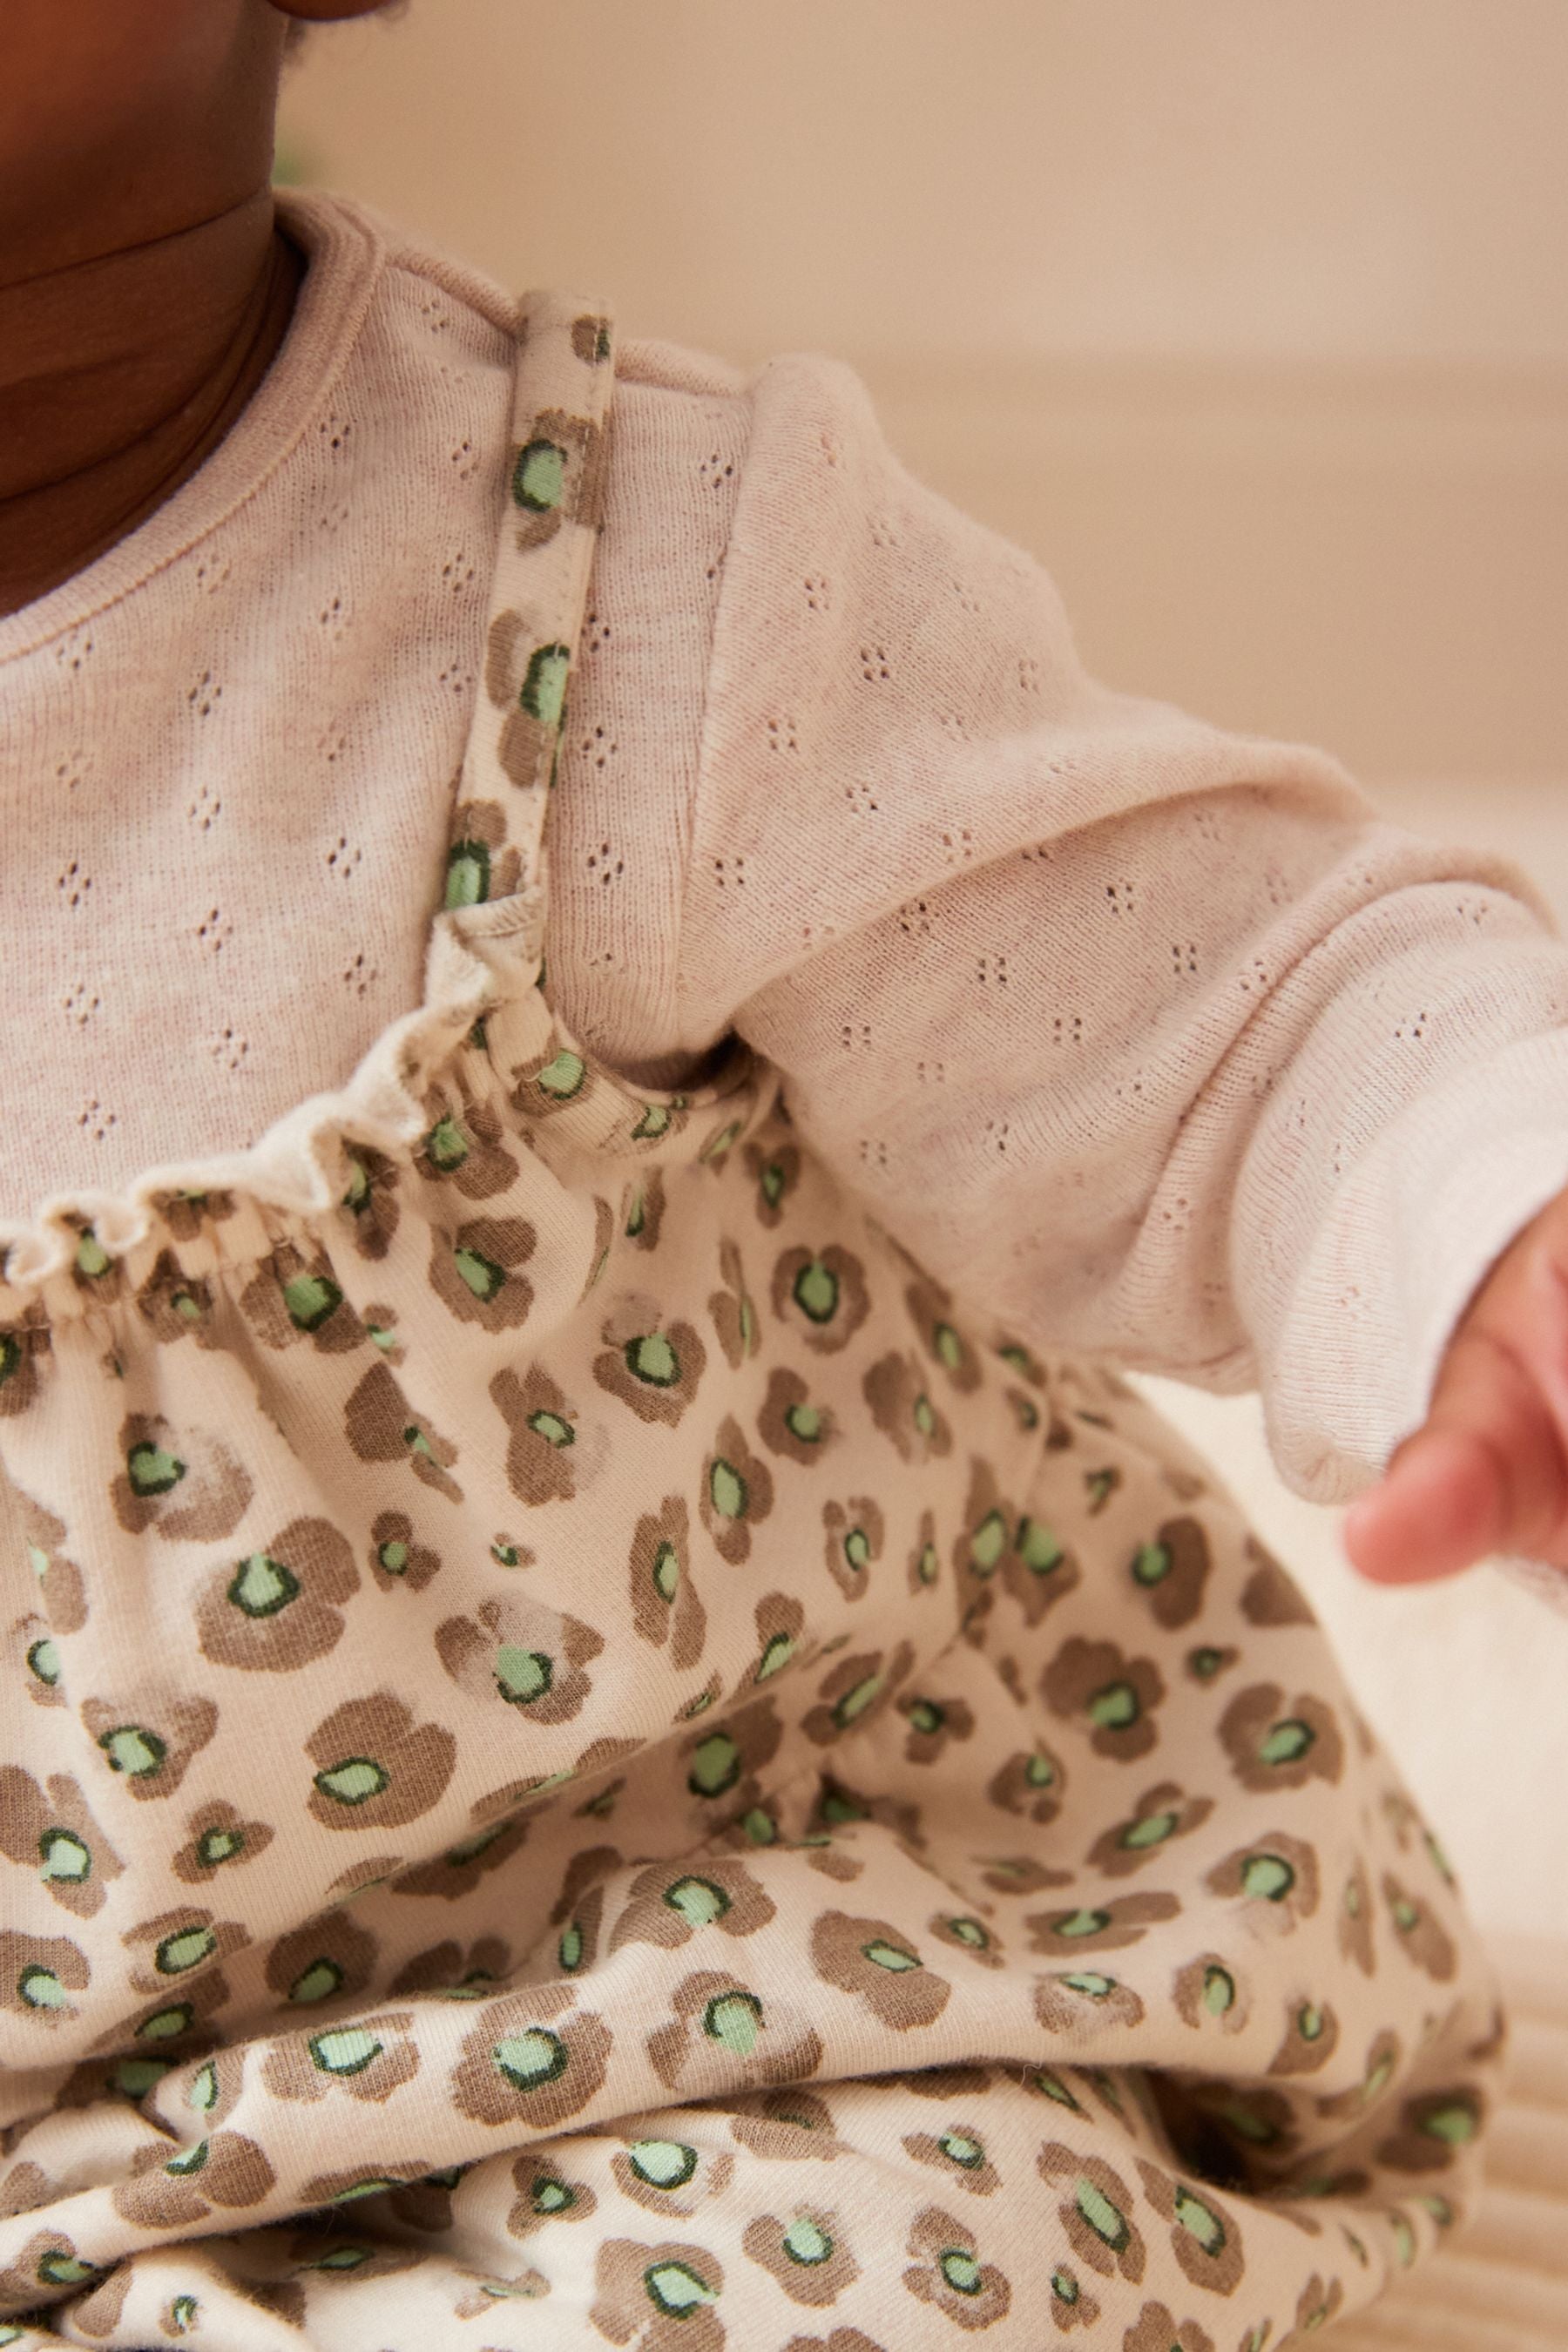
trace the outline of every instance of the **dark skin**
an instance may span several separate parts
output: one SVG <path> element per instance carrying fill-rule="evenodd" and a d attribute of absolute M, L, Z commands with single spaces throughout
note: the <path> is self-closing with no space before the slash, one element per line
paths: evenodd
<path fill-rule="evenodd" d="M 304 265 L 274 222 L 269 180 L 277 92 L 289 23 L 369 15 L 381 0 L 5 0 L 4 72 L 0 76 L 0 614 L 14 613 L 79 572 L 165 502 L 223 439 L 259 384 L 286 334 Z M 1568 1193 L 1560 1193 L 1523 1232 L 1481 1285 L 1447 1348 L 1426 1423 L 1400 1449 L 1383 1482 L 1352 1510 L 1345 1535 L 1353 1563 L 1374 1580 L 1408 1583 L 1455 1573 L 1492 1551 L 1514 1549 L 1568 1567 Z"/>
<path fill-rule="evenodd" d="M 5 0 L 5 72 L 0 77 L 0 615 L 16 611 L 78 572 L 152 514 L 199 467 L 241 414 L 284 339 L 304 269 L 300 256 L 275 226 L 269 183 L 277 94 L 289 22 L 367 15 L 378 0 Z"/>

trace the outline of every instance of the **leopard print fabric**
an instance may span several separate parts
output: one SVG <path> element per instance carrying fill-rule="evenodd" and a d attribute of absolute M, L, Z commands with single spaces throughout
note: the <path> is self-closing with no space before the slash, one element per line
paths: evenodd
<path fill-rule="evenodd" d="M 1058 1361 L 968 1312 L 813 1161 L 767 1069 L 736 1039 L 700 1087 L 655 1094 L 596 1065 L 553 1012 L 545 982 L 543 819 L 610 453 L 613 328 L 592 306 L 548 293 L 523 305 L 513 497 L 497 566 L 488 685 L 460 784 L 426 1003 L 384 1036 L 340 1096 L 316 1097 L 237 1160 L 156 1172 L 121 1200 L 58 1201 L 8 1255 L 0 1297 L 0 1428 L 6 1518 L 0 1955 L 0 2344 L 144 2347 L 186 2337 L 230 2351 L 922 2352 L 980 2335 L 1035 2352 L 1276 2352 L 1367 2302 L 1458 2220 L 1471 2189 L 1501 2028 L 1443 1857 L 1353 1707 L 1311 1613 L 1198 1463 L 1121 1381 Z"/>

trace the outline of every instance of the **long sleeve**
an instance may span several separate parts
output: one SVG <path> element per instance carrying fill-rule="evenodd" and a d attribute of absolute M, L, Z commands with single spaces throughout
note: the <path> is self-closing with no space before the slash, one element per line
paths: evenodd
<path fill-rule="evenodd" d="M 1226 734 L 1164 706 L 1110 693 L 1084 675 L 1054 585 L 1035 560 L 911 478 L 888 448 L 862 382 L 841 362 L 789 353 L 762 368 L 744 394 L 744 446 L 715 616 L 688 840 L 671 1014 L 681 1049 L 697 1053 L 734 1026 L 778 1067 L 802 1139 L 936 1275 L 1037 1344 L 1228 1390 L 1260 1387 L 1278 1466 L 1298 1491 L 1331 1502 L 1358 1490 L 1421 1418 L 1446 1339 L 1486 1267 L 1568 1177 L 1568 954 L 1521 877 L 1502 863 L 1430 846 L 1382 824 L 1338 765 L 1316 751 Z"/>

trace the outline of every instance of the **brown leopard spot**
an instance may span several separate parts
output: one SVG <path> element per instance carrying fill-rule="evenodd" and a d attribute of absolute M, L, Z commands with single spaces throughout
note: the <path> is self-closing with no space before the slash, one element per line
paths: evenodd
<path fill-rule="evenodd" d="M 750 2221 L 742 2240 L 745 2256 L 767 2271 L 792 2302 L 808 2307 L 830 2306 L 861 2275 L 837 2211 L 800 2207 L 784 2220 L 770 2212 Z"/>
<path fill-rule="evenodd" d="M 944 2173 L 951 2186 L 975 2196 L 989 2197 L 1002 2185 L 1002 2177 L 988 2156 L 979 2129 L 971 2122 L 957 2119 L 940 2134 L 926 2132 L 905 2135 L 901 2146 L 912 2160 Z"/>
<path fill-rule="evenodd" d="M 880 1357 L 863 1376 L 860 1390 L 877 1428 L 888 1438 L 903 1462 L 917 1467 L 945 1457 L 952 1451 L 952 1424 L 932 1401 L 926 1371 L 915 1355 L 900 1350 Z"/>
<path fill-rule="evenodd" d="M 868 1588 L 870 1571 L 883 1553 L 887 1528 L 882 1512 L 872 1496 L 853 1495 L 842 1502 L 832 1498 L 823 1506 L 824 1560 L 829 1573 L 845 1597 L 853 1600 L 862 1597 Z"/>
<path fill-rule="evenodd" d="M 8 1484 L 5 1492 L 16 1507 L 44 1612 L 53 1633 L 68 1634 L 80 1630 L 88 1616 L 85 1580 L 79 1568 L 63 1550 L 67 1536 L 66 1524 Z"/>
<path fill-rule="evenodd" d="M 536 1606 L 528 1607 L 505 1598 L 483 1601 L 473 1618 L 450 1618 L 437 1627 L 437 1651 L 449 1677 L 474 1698 L 500 1700 L 530 1725 L 552 1726 L 576 1717 L 594 1687 L 584 1665 L 603 1651 L 604 1638 L 584 1622 Z"/>
<path fill-rule="evenodd" d="M 609 2027 L 599 2015 L 574 2010 L 571 1985 L 539 1987 L 485 2004 L 465 2042 L 451 2080 L 451 2095 L 459 2113 L 475 2121 L 500 2127 L 523 2126 L 531 2136 L 543 2137 L 584 2107 L 602 2088 L 614 2040 Z"/>
<path fill-rule="evenodd" d="M 0 1766 L 0 1851 L 11 1861 L 35 1872 L 57 1904 L 78 1917 L 93 1917 L 104 1903 L 108 1885 L 121 1874 L 124 1867 L 93 1817 L 75 1779 L 66 1774 L 50 1775 L 46 1789 L 18 1766 Z"/>
<path fill-rule="evenodd" d="M 376 1938 L 343 1910 L 332 1910 L 307 1921 L 272 1944 L 266 1964 L 266 1982 L 279 2000 L 303 2011 L 320 2003 L 364 1992 L 374 1978 L 378 1949 Z"/>
<path fill-rule="evenodd" d="M 130 1979 L 136 1991 L 153 1996 L 164 1991 L 172 1998 L 183 1994 L 188 1983 L 248 1946 L 249 1933 L 238 1921 L 216 1919 L 210 1911 L 194 1906 L 184 1906 L 160 1914 L 122 1934 L 121 1941 L 134 1958 Z"/>
<path fill-rule="evenodd" d="M 1298 1789 L 1315 1779 L 1333 1787 L 1342 1779 L 1344 1746 L 1332 1710 L 1310 1694 L 1299 1693 L 1289 1700 L 1278 1684 L 1258 1684 L 1237 1693 L 1228 1704 L 1217 1730 L 1237 1778 L 1250 1790 L 1265 1792 L 1277 1788 Z"/>
<path fill-rule="evenodd" d="M 1430 1907 L 1410 1894 L 1397 1877 L 1385 1872 L 1382 1884 L 1386 1910 L 1402 1950 L 1412 1962 L 1437 1983 L 1448 1983 L 1457 1975 L 1458 1961 L 1456 1946 Z"/>
<path fill-rule="evenodd" d="M 344 1432 L 357 1459 L 371 1464 L 405 1462 L 421 1482 L 456 1502 L 462 1500 L 462 1490 L 448 1473 L 458 1455 L 457 1448 L 434 1430 L 410 1404 L 391 1369 L 381 1362 L 367 1371 L 354 1387 L 344 1408 Z"/>
<path fill-rule="evenodd" d="M 1115 1898 L 1101 1905 L 1079 1904 L 1025 1919 L 1034 1950 L 1055 1955 L 1074 1955 L 1122 1949 L 1142 1941 L 1150 1927 L 1179 1916 L 1180 1901 L 1173 1894 L 1152 1891 Z"/>
<path fill-rule="evenodd" d="M 427 1278 L 436 1295 L 457 1321 L 476 1324 L 487 1331 L 515 1330 L 524 1325 L 533 1307 L 533 1288 L 520 1269 L 532 1258 L 538 1239 L 532 1224 L 519 1217 L 480 1217 L 465 1222 L 449 1234 L 437 1229 L 433 1232 Z"/>
<path fill-rule="evenodd" d="M 721 1421 L 712 1450 L 705 1456 L 700 1475 L 700 1516 L 720 1555 L 731 1566 L 743 1566 L 751 1553 L 753 1529 L 770 1516 L 774 1503 L 774 1482 L 766 1464 L 749 1447 L 738 1419 L 729 1413 Z"/>
<path fill-rule="evenodd" d="M 1147 2263 L 1145 2244 L 1133 2218 L 1133 2191 L 1121 2177 L 1099 2158 L 1083 2156 L 1061 2143 L 1052 2143 L 1040 2149 L 1036 2167 L 1047 2186 L 1063 2189 L 1057 2211 L 1075 2254 L 1103 2278 L 1117 2276 L 1134 2286 L 1142 2281 Z"/>
<path fill-rule="evenodd" d="M 636 1942 L 668 1950 L 679 1949 L 705 1928 L 715 1928 L 730 1938 L 744 1937 L 766 1927 L 775 1917 L 775 1906 L 762 1885 L 740 1862 L 704 1855 L 684 1868 L 658 1864 L 637 1874 L 608 1940 L 611 1953 Z"/>
<path fill-rule="evenodd" d="M 1039 1742 L 1033 1748 L 1014 1753 L 987 1783 L 986 1794 L 991 1803 L 1009 1814 L 1026 1816 L 1041 1826 L 1052 1822 L 1061 1811 L 1068 1784 L 1067 1771 L 1057 1755 Z"/>
<path fill-rule="evenodd" d="M 521 1374 L 509 1369 L 494 1375 L 488 1393 L 510 1429 L 506 1473 L 511 1491 L 529 1507 L 574 1499 L 595 1483 L 605 1465 L 608 1440 L 604 1432 L 582 1421 L 577 1409 L 541 1365 L 531 1363 Z"/>
<path fill-rule="evenodd" d="M 215 2206 L 229 2212 L 260 2204 L 275 2185 L 276 2174 L 259 2145 L 238 2133 L 220 2132 L 169 2157 L 164 2142 L 133 2154 L 130 2176 L 116 2185 L 110 2201 L 122 2219 L 143 2230 L 164 2231 L 187 2229 L 207 2219 Z"/>
<path fill-rule="evenodd" d="M 1244 1549 L 1254 1570 L 1241 1591 L 1242 1612 L 1252 1625 L 1268 1629 L 1294 1626 L 1314 1626 L 1317 1621 L 1300 1589 L 1282 1566 L 1255 1537 L 1247 1537 Z"/>
<path fill-rule="evenodd" d="M 441 1800 L 456 1763 L 456 1742 L 450 1732 L 437 1723 L 417 1724 L 409 1707 L 394 1695 L 385 1692 L 343 1704 L 316 1727 L 303 1744 L 315 1767 L 309 1811 L 322 1826 L 334 1831 L 377 1831 L 399 1827 L 425 1815 Z"/>
<path fill-rule="evenodd" d="M 75 2019 L 80 2013 L 69 1995 L 85 1990 L 91 1975 L 87 1957 L 76 1943 L 67 1938 L 42 1937 L 0 1929 L 0 2008 L 51 2030 Z"/>
<path fill-rule="evenodd" d="M 1172 1632 L 1188 1624 L 1199 1614 L 1213 1561 L 1208 1538 L 1199 1521 L 1184 1517 L 1163 1522 L 1152 1540 L 1140 1546 L 1128 1567 L 1132 1590 L 1146 1596 L 1157 1623 Z"/>
<path fill-rule="evenodd" d="M 1378 2161 L 1402 2172 L 1415 2173 L 1447 2169 L 1453 2166 L 1460 2150 L 1476 2146 L 1482 2136 L 1487 2110 L 1483 2095 L 1475 2086 L 1461 2084 L 1434 2090 L 1406 2100 L 1401 2109 L 1398 2129 L 1378 2147 Z"/>
<path fill-rule="evenodd" d="M 636 2352 L 725 2352 L 728 2336 L 717 2308 L 721 2300 L 724 2271 L 716 2255 L 700 2245 L 670 2241 L 650 2243 L 611 2238 L 599 2248 L 595 2267 L 595 2299 L 588 2314 L 591 2325 L 615 2347 L 636 2347 Z"/>
<path fill-rule="evenodd" d="M 1037 2018 L 1047 2032 L 1081 2038 L 1100 2030 L 1117 2030 L 1141 2024 L 1145 2012 L 1143 2003 L 1131 1988 L 1091 1967 L 1086 1969 L 1053 1972 L 1035 1979 L 1034 2006 Z"/>
<path fill-rule="evenodd" d="M 344 1630 L 341 1608 L 359 1588 L 359 1577 L 350 1544 L 327 1520 L 300 1517 L 289 1522 L 255 1551 L 217 1569 L 205 1580 L 195 1610 L 201 1653 L 219 1664 L 248 1671 L 294 1672 L 332 1650 Z"/>
<path fill-rule="evenodd" d="M 415 2079 L 420 2069 L 419 2051 L 407 2032 L 413 2021 L 407 2011 L 361 2012 L 321 2022 L 313 2033 L 304 2026 L 272 2042 L 260 2072 L 263 2084 L 277 2100 L 313 2105 L 341 2093 L 361 2105 L 383 2105 Z"/>
<path fill-rule="evenodd" d="M 1173 1979 L 1173 1996 L 1177 2013 L 1187 2025 L 1196 2030 L 1216 2029 L 1229 2035 L 1241 2032 L 1252 2013 L 1250 1995 L 1245 1977 L 1234 1963 L 1210 1950 L 1180 1969 Z"/>
<path fill-rule="evenodd" d="M 1183 2272 L 1192 2283 L 1216 2294 L 1229 2295 L 1242 2278 L 1246 2266 L 1242 2235 L 1234 2213 L 1205 2188 L 1201 2191 L 1140 2158 L 1138 2168 L 1147 2198 L 1156 2212 L 1171 2225 L 1171 2247 Z"/>
<path fill-rule="evenodd" d="M 1159 1736 L 1153 1715 L 1165 1696 L 1165 1686 L 1155 1663 L 1146 1658 L 1128 1658 L 1116 1644 L 1107 1642 L 1092 1643 L 1075 1636 L 1066 1643 L 1045 1669 L 1040 1694 L 1052 1712 L 1064 1720 L 1075 1720 L 1088 1735 L 1094 1752 L 1122 1761 L 1132 1761 L 1153 1748 Z"/>
<path fill-rule="evenodd" d="M 836 2135 L 832 2114 L 823 2100 L 796 2086 L 741 2095 L 726 2102 L 730 2128 L 734 2137 L 752 2155 L 766 2162 L 832 2162 L 843 2147 Z"/>
<path fill-rule="evenodd" d="M 319 1352 L 332 1354 L 348 1352 L 366 1343 L 365 1327 L 346 1299 L 328 1258 L 320 1255 L 309 1257 L 292 1244 L 280 1244 L 239 1293 L 240 1312 L 265 1346 L 277 1351 L 309 1343 Z"/>
<path fill-rule="evenodd" d="M 668 1644 L 672 1664 L 682 1671 L 697 1664 L 705 1646 L 707 1621 L 705 1609 L 691 1576 L 689 1524 L 687 1502 L 677 1493 L 664 1496 L 658 1511 L 639 1516 L 629 1550 L 628 1571 L 634 1625 L 638 1637 L 658 1648 Z"/>
<path fill-rule="evenodd" d="M 225 1443 L 193 1427 L 177 1431 L 163 1416 L 132 1412 L 121 1423 L 117 1444 L 125 1467 L 110 1483 L 110 1496 L 118 1523 L 134 1536 L 152 1528 L 165 1540 L 220 1540 L 233 1532 L 243 1517 L 254 1493 L 250 1476 Z"/>
<path fill-rule="evenodd" d="M 784 1250 L 775 1262 L 770 1283 L 770 1298 L 774 1318 L 816 1354 L 834 1354 L 844 1349 L 867 1319 L 869 1301 L 861 1260 L 838 1244 L 830 1244 L 816 1253 L 800 1245 Z"/>
<path fill-rule="evenodd" d="M 906 2245 L 912 2265 L 903 2272 L 903 2285 L 914 2297 L 933 2306 L 965 2333 L 989 2328 L 1006 2315 L 1013 2298 L 1007 2276 L 995 2263 L 982 2259 L 974 2234 L 944 2210 L 932 2207 L 924 2209 L 914 2220 Z"/>
<path fill-rule="evenodd" d="M 131 1796 L 141 1801 L 154 1801 L 171 1796 L 180 1785 L 193 1758 L 211 1741 L 218 1723 L 218 1708 L 206 1697 L 184 1697 L 155 1685 L 142 1685 L 118 1700 L 86 1698 L 79 1710 L 85 1728 Z"/>
<path fill-rule="evenodd" d="M 519 1161 L 504 1142 L 505 1129 L 495 1106 L 479 1098 L 453 1105 L 437 1089 L 430 1106 L 435 1115 L 421 1144 L 418 1165 L 426 1179 L 456 1189 L 465 1199 L 484 1200 L 507 1192 L 517 1178 Z"/>
<path fill-rule="evenodd" d="M 1178 1783 L 1161 1782 L 1142 1792 L 1130 1817 L 1109 1827 L 1096 1841 L 1089 1853 L 1089 1863 L 1107 1877 L 1128 1876 L 1164 1852 L 1170 1843 L 1199 1827 L 1214 1810 L 1212 1799 L 1188 1796 Z"/>
<path fill-rule="evenodd" d="M 815 2072 L 822 2059 L 822 2043 L 802 2011 L 790 2003 L 771 1998 L 766 2003 L 741 1979 L 723 1971 L 709 1969 L 681 1979 L 672 1996 L 673 2015 L 646 2037 L 649 2060 L 665 2087 L 689 2100 L 718 2095 L 736 2087 L 762 2087 L 793 2081 Z"/>
<path fill-rule="evenodd" d="M 861 1730 L 885 1712 L 913 1663 L 912 1646 L 901 1643 L 889 1660 L 881 1650 L 842 1656 L 819 1684 L 817 1704 L 804 1714 L 801 1726 L 808 1739 L 823 1747 Z"/>
<path fill-rule="evenodd" d="M 927 1967 L 913 1938 L 886 1920 L 829 1910 L 818 1916 L 812 1927 L 811 1955 L 814 1967 L 823 1980 L 860 2001 L 880 2023 L 900 2032 L 931 2026 L 948 2004 L 951 1983 Z"/>
<path fill-rule="evenodd" d="M 378 1514 L 373 1525 L 367 1565 L 376 1586 L 384 1592 L 397 1590 L 422 1591 L 441 1570 L 441 1553 L 434 1548 L 417 1540 L 413 1520 L 404 1512 L 386 1510 Z"/>
<path fill-rule="evenodd" d="M 199 1808 L 186 1819 L 187 1842 L 174 1856 L 173 1866 L 176 1876 L 188 1885 L 208 1883 L 221 1868 L 255 1859 L 270 1843 L 275 1832 L 270 1823 L 247 1818 L 227 1801 L 216 1800 Z"/>
<path fill-rule="evenodd" d="M 953 1320 L 954 1296 L 924 1275 L 906 1286 L 902 1297 L 924 1352 L 940 1367 L 952 1389 L 963 1395 L 973 1394 L 984 1383 L 980 1358 L 974 1344 Z"/>
<path fill-rule="evenodd" d="M 1214 2340 L 1194 2318 L 1179 2322 L 1163 2304 L 1146 2303 L 1136 2324 L 1124 2337 L 1123 2352 L 1216 2352 Z"/>
<path fill-rule="evenodd" d="M 598 2207 L 596 2196 L 587 2183 L 573 2179 L 555 2158 L 526 2153 L 518 2158 L 511 2169 L 511 2180 L 519 2193 L 507 2216 L 508 2234 L 521 2239 L 556 2222 L 576 2223 L 591 2218 Z"/>
<path fill-rule="evenodd" d="M 1249 1919 L 1256 1927 L 1284 1935 L 1317 1912 L 1320 1895 L 1319 1867 L 1313 1848 L 1280 1832 L 1267 1832 L 1247 1846 L 1233 1851 L 1208 1872 L 1203 1884 L 1219 1897 L 1246 1902 Z"/>
<path fill-rule="evenodd" d="M 1340 2027 L 1333 2008 L 1305 1999 L 1292 2002 L 1288 2009 L 1284 2035 L 1267 2070 L 1271 2075 L 1298 2074 L 1317 2072 L 1329 2062 L 1338 2045 Z"/>

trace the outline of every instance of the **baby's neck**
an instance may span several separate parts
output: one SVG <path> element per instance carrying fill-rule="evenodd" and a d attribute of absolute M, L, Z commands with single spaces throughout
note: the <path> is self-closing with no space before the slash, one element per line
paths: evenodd
<path fill-rule="evenodd" d="M 286 333 L 304 269 L 302 257 L 275 227 L 271 190 L 264 186 L 238 205 L 166 236 L 0 287 L 0 614 L 14 613 L 77 573 L 156 510 L 215 450 L 258 386 Z"/>

